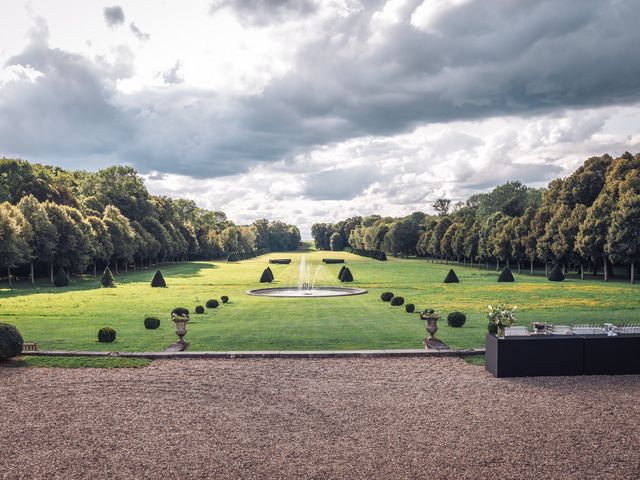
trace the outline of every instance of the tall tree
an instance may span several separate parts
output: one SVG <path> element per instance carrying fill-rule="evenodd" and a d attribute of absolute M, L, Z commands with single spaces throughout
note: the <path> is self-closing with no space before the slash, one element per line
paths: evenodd
<path fill-rule="evenodd" d="M 11 275 L 11 268 L 27 262 L 30 258 L 32 253 L 29 243 L 31 235 L 31 229 L 29 224 L 20 210 L 7 202 L 3 202 L 0 206 L 0 265 L 6 269 L 8 274 L 9 285 L 12 286 Z"/>
<path fill-rule="evenodd" d="M 32 253 L 29 259 L 30 267 L 30 275 L 32 283 L 35 283 L 34 265 L 34 261 L 38 260 L 47 264 L 53 261 L 55 254 L 55 249 L 58 239 L 58 234 L 54 224 L 48 218 L 46 211 L 42 205 L 32 194 L 21 198 L 17 206 L 31 225 L 32 234 L 30 244 Z"/>

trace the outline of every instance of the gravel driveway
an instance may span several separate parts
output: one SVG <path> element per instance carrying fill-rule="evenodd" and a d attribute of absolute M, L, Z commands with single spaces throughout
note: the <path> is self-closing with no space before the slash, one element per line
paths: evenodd
<path fill-rule="evenodd" d="M 386 479 L 415 478 L 442 479 L 640 479 L 640 376 L 495 379 L 481 368 L 453 358 L 348 359 L 164 360 L 142 369 L 0 369 L 0 478 L 79 478 L 220 479 L 305 478 Z"/>

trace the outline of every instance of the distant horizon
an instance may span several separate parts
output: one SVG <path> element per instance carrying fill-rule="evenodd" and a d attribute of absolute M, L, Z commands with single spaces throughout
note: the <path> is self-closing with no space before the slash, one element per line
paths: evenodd
<path fill-rule="evenodd" d="M 514 179 L 533 187 L 546 186 L 550 179 L 567 176 L 588 157 L 640 151 L 640 34 L 634 22 L 640 15 L 639 2 L 604 0 L 500 4 L 471 0 L 420 0 L 358 1 L 284 0 L 276 4 L 266 1 L 199 0 L 187 3 L 170 0 L 149 6 L 132 0 L 113 2 L 24 0 L 2 4 L 0 15 L 9 20 L 0 32 L 0 120 L 0 152 L 9 157 L 73 169 L 98 170 L 114 164 L 130 165 L 142 175 L 151 194 L 193 199 L 200 207 L 221 210 L 240 225 L 262 217 L 298 225 L 304 238 L 310 239 L 310 225 L 358 215 L 404 216 L 414 211 L 430 212 L 432 202 L 443 197 L 458 201 Z M 69 11 L 83 21 L 69 21 Z"/>

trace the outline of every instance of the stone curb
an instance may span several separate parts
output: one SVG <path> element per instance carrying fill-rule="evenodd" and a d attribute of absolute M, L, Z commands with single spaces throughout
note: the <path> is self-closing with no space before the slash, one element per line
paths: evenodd
<path fill-rule="evenodd" d="M 22 352 L 22 356 L 99 357 L 142 358 L 155 359 L 183 358 L 190 359 L 225 358 L 229 359 L 240 358 L 312 358 L 387 357 L 460 357 L 482 355 L 486 354 L 484 348 L 457 350 L 450 349 L 438 350 L 408 349 L 374 350 L 342 350 L 320 351 L 210 351 L 164 352 L 113 352 L 42 350 L 44 351 L 30 351 Z"/>

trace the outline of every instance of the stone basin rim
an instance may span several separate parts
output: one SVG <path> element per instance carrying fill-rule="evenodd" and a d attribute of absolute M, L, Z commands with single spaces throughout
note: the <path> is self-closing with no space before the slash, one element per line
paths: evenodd
<path fill-rule="evenodd" d="M 315 295 L 313 294 L 301 294 L 299 289 L 296 287 L 271 287 L 269 288 L 254 289 L 246 291 L 246 294 L 254 296 L 276 298 L 322 298 L 359 295 L 368 293 L 368 291 L 364 289 L 349 287 L 316 287 L 309 291 L 319 291 L 324 293 Z M 291 295 L 286 295 L 286 292 L 291 292 Z"/>

